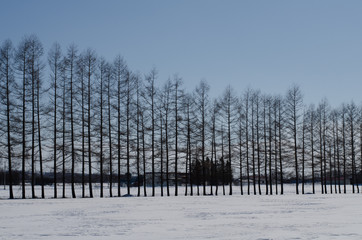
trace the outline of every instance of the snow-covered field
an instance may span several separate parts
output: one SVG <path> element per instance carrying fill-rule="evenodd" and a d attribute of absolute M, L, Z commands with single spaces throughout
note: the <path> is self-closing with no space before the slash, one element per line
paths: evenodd
<path fill-rule="evenodd" d="M 212 196 L 144 197 L 102 198 L 70 199 L 32 199 L 0 200 L 0 239 L 362 239 L 362 194 L 331 194 L 325 195 L 317 194 L 297 195 L 293 194 L 294 186 L 286 186 L 286 195 L 260 196 L 235 194 L 231 196 Z M 7 197 L 7 191 L 0 189 L 0 197 Z M 50 187 L 47 191 L 48 196 L 52 196 Z"/>

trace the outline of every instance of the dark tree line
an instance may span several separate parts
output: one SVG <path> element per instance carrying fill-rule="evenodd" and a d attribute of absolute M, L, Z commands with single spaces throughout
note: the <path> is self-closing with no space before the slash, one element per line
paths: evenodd
<path fill-rule="evenodd" d="M 95 183 L 99 186 L 101 198 L 105 195 L 105 186 L 109 189 L 109 196 L 131 195 L 131 187 L 137 187 L 137 196 L 155 196 L 158 187 L 162 195 L 171 196 L 171 185 L 175 195 L 179 195 L 181 185 L 185 195 L 233 194 L 233 187 L 239 185 L 241 194 L 262 194 L 264 188 L 266 194 L 284 194 L 284 183 L 295 183 L 296 194 L 307 192 L 306 183 L 310 184 L 312 193 L 316 193 L 316 184 L 320 184 L 321 193 L 346 193 L 349 183 L 353 193 L 360 193 L 359 185 L 362 181 L 362 108 L 352 102 L 333 109 L 325 99 L 316 106 L 304 106 L 301 89 L 297 86 L 290 87 L 285 96 L 271 96 L 252 89 L 237 92 L 229 86 L 219 98 L 209 98 L 210 85 L 202 79 L 193 92 L 186 92 L 181 79 L 177 74 L 160 85 L 156 68 L 144 75 L 131 70 L 120 55 L 110 62 L 97 55 L 91 48 L 81 51 L 73 44 L 64 49 L 56 42 L 45 55 L 42 43 L 35 35 L 25 37 L 16 47 L 10 40 L 3 41 L 0 50 L 0 86 L 1 104 L 0 139 L 1 157 L 7 164 L 6 177 L 10 198 L 21 197 L 26 199 L 29 184 L 32 198 L 45 196 L 44 184 L 53 184 L 53 197 L 92 197 Z M 14 196 L 14 186 L 18 186 L 22 196 Z M 77 183 L 81 183 L 81 193 L 76 192 Z M 122 185 L 126 186 L 126 193 L 121 193 Z M 40 185 L 40 193 L 36 192 L 35 185 Z M 69 183 L 71 192 L 69 196 L 66 190 Z M 150 185 L 152 193 L 146 193 Z M 117 193 L 113 193 L 113 187 L 117 189 Z"/>

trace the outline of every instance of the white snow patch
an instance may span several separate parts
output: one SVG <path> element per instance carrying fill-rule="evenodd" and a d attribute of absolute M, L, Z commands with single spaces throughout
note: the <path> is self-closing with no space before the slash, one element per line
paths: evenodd
<path fill-rule="evenodd" d="M 294 186 L 287 186 L 287 195 L 261 195 L 203 196 L 154 197 L 100 198 L 52 199 L 0 200 L 0 239 L 362 239 L 362 209 L 361 204 L 362 194 L 333 194 L 323 195 L 319 194 L 298 195 L 292 194 Z M 6 196 L 6 191 L 1 189 L 0 196 Z M 51 196 L 51 188 L 47 188 L 47 196 Z"/>

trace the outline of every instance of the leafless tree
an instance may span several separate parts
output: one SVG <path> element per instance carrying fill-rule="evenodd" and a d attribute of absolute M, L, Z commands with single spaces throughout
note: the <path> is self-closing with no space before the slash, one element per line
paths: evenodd
<path fill-rule="evenodd" d="M 293 147 L 295 167 L 296 185 L 296 194 L 299 194 L 299 180 L 298 157 L 298 141 L 297 143 L 298 135 L 298 130 L 300 122 L 300 112 L 302 105 L 303 99 L 301 91 L 299 87 L 295 85 L 290 88 L 287 92 L 286 101 L 286 113 L 288 124 L 288 128 L 292 137 L 293 141 Z"/>
<path fill-rule="evenodd" d="M 70 133 L 71 151 L 71 179 L 72 197 L 76 199 L 75 186 L 75 162 L 76 158 L 75 145 L 75 140 L 74 117 L 74 100 L 75 96 L 74 89 L 74 81 L 75 69 L 77 58 L 77 47 L 73 44 L 72 43 L 67 50 L 67 55 L 64 62 L 67 73 L 67 83 L 69 90 L 69 96 L 70 100 L 69 104 L 70 118 L 70 125 L 71 129 Z"/>
<path fill-rule="evenodd" d="M 151 133 L 151 158 L 152 178 L 152 196 L 155 196 L 155 123 L 155 116 L 156 112 L 155 107 L 155 102 L 156 94 L 155 81 L 157 77 L 157 71 L 154 67 L 146 77 L 146 81 L 147 83 L 145 97 L 146 101 L 148 104 L 151 120 L 151 127 L 150 125 Z"/>
<path fill-rule="evenodd" d="M 202 173 L 203 195 L 206 195 L 206 171 L 205 167 L 206 149 L 207 133 L 206 131 L 208 127 L 207 126 L 207 113 L 209 112 L 208 107 L 208 101 L 209 103 L 208 96 L 209 86 L 206 81 L 202 80 L 196 88 L 195 91 L 195 105 L 197 113 L 196 114 L 198 115 L 196 129 L 200 130 L 199 131 L 200 140 L 201 144 L 201 157 Z"/>
<path fill-rule="evenodd" d="M 125 77 L 128 70 L 125 62 L 122 57 L 119 55 L 115 58 L 114 63 L 114 71 L 115 77 L 117 84 L 117 94 L 116 92 L 117 98 L 116 110 L 117 114 L 117 172 L 118 192 L 118 197 L 122 196 L 121 195 L 121 105 L 122 87 L 121 89 L 122 82 Z"/>
<path fill-rule="evenodd" d="M 51 88 L 52 86 L 54 92 L 52 96 L 53 108 L 53 155 L 54 187 L 54 198 L 57 198 L 57 141 L 58 135 L 57 137 L 58 128 L 57 130 L 58 118 L 57 107 L 58 101 L 57 101 L 59 97 L 58 90 L 60 72 L 61 64 L 61 60 L 62 56 L 61 49 L 60 45 L 58 43 L 54 43 L 48 54 L 48 61 L 51 72 L 50 76 L 51 80 Z"/>
<path fill-rule="evenodd" d="M 11 110 L 13 110 L 14 106 L 13 96 L 15 88 L 14 63 L 14 49 L 11 40 L 5 40 L 0 48 L 0 89 L 1 103 L 5 108 L 6 121 L 5 134 L 7 139 L 5 144 L 7 148 L 8 173 L 9 179 L 9 198 L 12 199 L 14 198 L 13 189 L 13 177 L 12 164 L 13 166 L 12 157 L 12 136 L 12 131 L 11 116 Z"/>
<path fill-rule="evenodd" d="M 180 119 L 178 111 L 179 111 L 179 106 L 180 100 L 182 97 L 182 91 L 180 88 L 182 84 L 182 80 L 179 76 L 175 75 L 173 83 L 174 87 L 174 109 L 175 113 L 174 120 L 175 124 L 174 128 L 175 132 L 175 150 L 174 148 L 175 154 L 175 196 L 179 195 L 178 194 L 178 154 L 179 148 L 178 144 L 179 138 L 179 125 Z"/>
<path fill-rule="evenodd" d="M 88 98 L 87 101 L 87 119 L 88 141 L 88 167 L 89 189 L 89 197 L 93 198 L 92 179 L 92 155 L 91 128 L 92 110 L 93 105 L 91 101 L 92 99 L 91 97 L 93 93 L 93 88 L 92 90 L 93 82 L 93 75 L 95 74 L 96 64 L 96 55 L 93 49 L 87 49 L 84 55 L 85 65 L 85 69 L 87 81 L 87 91 L 86 93 Z"/>

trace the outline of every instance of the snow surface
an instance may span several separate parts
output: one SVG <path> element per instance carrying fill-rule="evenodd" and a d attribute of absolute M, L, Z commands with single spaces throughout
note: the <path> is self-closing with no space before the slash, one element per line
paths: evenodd
<path fill-rule="evenodd" d="M 235 194 L 231 196 L 198 196 L 144 197 L 102 198 L 96 197 L 92 199 L 88 198 L 67 199 L 32 199 L 0 200 L 0 239 L 362 239 L 362 194 L 330 194 L 324 195 L 318 194 L 294 195 L 294 185 L 286 186 L 286 195 L 259 196 Z M 7 197 L 7 190 L 0 189 L 0 197 Z M 47 196 L 52 196 L 52 189 L 47 187 Z"/>

